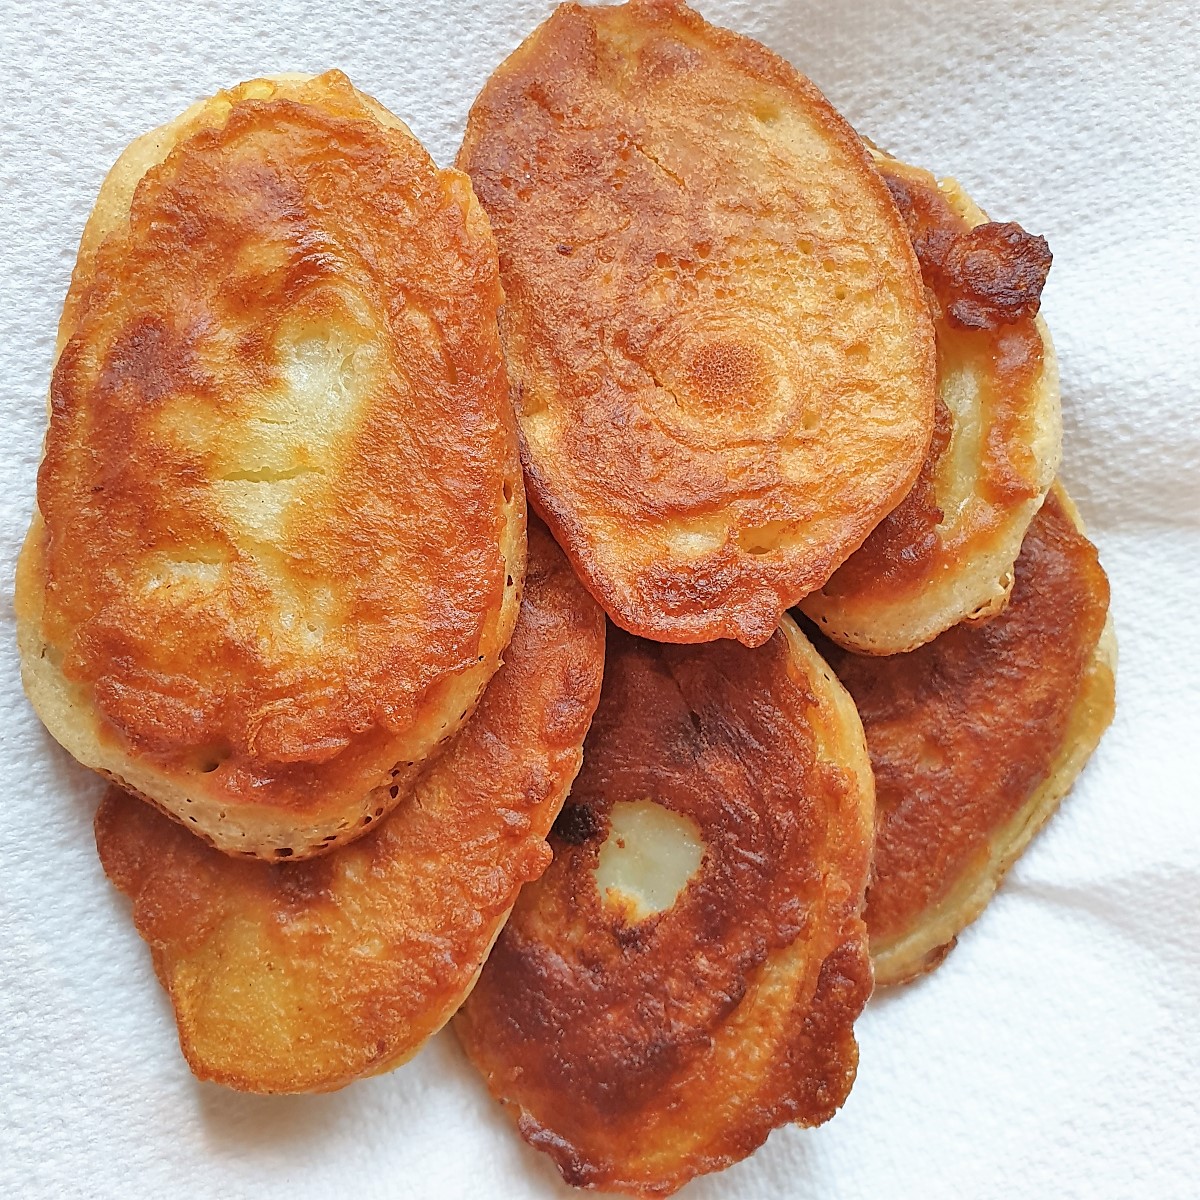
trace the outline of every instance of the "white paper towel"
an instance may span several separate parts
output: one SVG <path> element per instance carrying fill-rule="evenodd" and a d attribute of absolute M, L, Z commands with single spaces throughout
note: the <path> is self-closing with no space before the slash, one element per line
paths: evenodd
<path fill-rule="evenodd" d="M 1196 322 L 1200 257 L 1195 228 L 1200 49 L 1195 0 L 1024 0 L 992 5 L 962 0 L 708 2 L 706 16 L 764 40 L 810 74 L 863 132 L 910 160 L 958 177 L 993 215 L 1047 235 L 1056 258 L 1044 304 L 1061 356 L 1066 426 L 1065 477 L 1094 533 L 1110 576 L 1121 651 L 1118 718 L 1078 787 L 944 966 L 924 982 L 874 1000 L 860 1024 L 862 1069 L 846 1109 L 821 1131 L 779 1130 L 753 1159 L 689 1188 L 688 1197 L 776 1198 L 1194 1197 L 1200 1194 L 1200 646 L 1193 610 L 1200 595 L 1200 406 Z M 94 0 L 58 4 L 0 0 L 0 401 L 6 452 L 0 462 L 0 773 L 0 1197 L 543 1197 L 567 1194 L 547 1161 L 521 1144 L 445 1034 L 406 1068 L 331 1096 L 269 1099 L 240 1096 L 191 1080 L 145 948 L 97 864 L 89 826 L 100 788 L 43 734 L 19 689 L 10 610 L 12 567 L 31 505 L 53 335 L 82 225 L 106 169 L 129 140 L 219 87 L 274 70 L 340 68 L 408 121 L 441 163 L 451 161 L 469 103 L 493 67 L 550 9 L 542 0 L 476 0 L 415 6 L 368 1 Z"/>

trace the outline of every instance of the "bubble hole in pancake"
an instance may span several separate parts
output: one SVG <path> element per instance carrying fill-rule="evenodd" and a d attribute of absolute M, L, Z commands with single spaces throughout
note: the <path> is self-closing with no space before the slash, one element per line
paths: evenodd
<path fill-rule="evenodd" d="M 784 610 L 820 585 L 912 487 L 930 442 L 935 394 L 935 347 L 918 266 L 900 214 L 862 142 L 807 79 L 758 43 L 709 25 L 679 2 L 637 0 L 619 7 L 560 6 L 492 75 L 471 110 L 457 163 L 469 173 L 496 234 L 507 301 L 500 321 L 515 396 L 528 492 L 585 582 L 617 624 L 641 636 L 679 643 L 732 637 L 752 646 L 770 638 Z"/>
<path fill-rule="evenodd" d="M 875 861 L 865 909 L 876 979 L 879 984 L 903 983 L 937 966 L 954 946 L 958 933 L 982 912 L 1003 876 L 1060 803 L 1098 743 L 1114 714 L 1116 653 L 1106 576 L 1066 494 L 1056 485 L 1030 526 L 1016 568 L 1011 601 L 1002 613 L 982 623 L 959 625 L 912 653 L 878 659 L 848 653 L 821 640 L 820 646 L 859 707 L 873 764 L 877 794 Z"/>
<path fill-rule="evenodd" d="M 551 857 L 545 838 L 580 765 L 582 743 L 599 696 L 604 650 L 604 618 L 544 529 L 531 527 L 529 577 L 513 642 L 474 714 L 411 789 L 397 789 L 390 817 L 381 796 L 373 813 L 379 824 L 356 842 L 307 862 L 271 864 L 224 856 L 142 802 L 114 787 L 103 801 L 96 820 L 97 845 L 105 872 L 133 902 L 133 915 L 174 1007 L 183 1052 L 196 1075 L 237 1089 L 263 1093 L 327 1091 L 401 1064 L 443 1025 L 469 991 L 522 883 L 539 875 Z"/>
<path fill-rule="evenodd" d="M 878 154 L 878 165 L 907 222 L 923 272 L 937 339 L 939 396 L 933 440 L 915 487 L 822 587 L 800 605 L 835 642 L 857 652 L 886 655 L 914 649 L 961 621 L 994 615 L 1007 603 L 1024 534 L 1054 480 L 1061 456 L 1061 422 L 1057 366 L 1048 330 L 1038 311 L 1051 257 L 1045 242 L 1012 223 L 992 223 L 952 178 L 938 181 L 929 173 Z"/>
<path fill-rule="evenodd" d="M 689 647 L 642 642 L 610 627 L 604 686 L 580 773 L 550 839 L 555 859 L 539 881 L 524 891 L 455 1027 L 466 1052 L 529 1143 L 550 1155 L 566 1180 L 577 1186 L 659 1196 L 748 1155 L 781 1123 L 817 1124 L 828 1119 L 848 1095 L 858 1061 L 852 1025 L 872 988 L 861 911 L 872 838 L 872 783 L 861 727 L 849 697 L 789 618 L 766 645 L 751 650 L 729 640 Z"/>
<path fill-rule="evenodd" d="M 338 73 L 256 80 L 204 101 L 128 147 L 106 179 L 85 230 L 61 322 L 37 508 L 18 569 L 17 602 L 24 685 L 47 728 L 78 760 L 139 793 L 228 853 L 300 858 L 359 835 L 390 777 L 401 780 L 459 726 L 495 669 L 515 623 L 524 561 L 524 502 L 515 427 L 495 316 L 502 299 L 489 223 L 461 172 L 439 169 L 403 124 Z"/>

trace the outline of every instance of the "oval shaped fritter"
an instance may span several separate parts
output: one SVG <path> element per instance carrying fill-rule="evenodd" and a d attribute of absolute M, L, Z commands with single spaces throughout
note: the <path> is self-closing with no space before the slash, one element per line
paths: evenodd
<path fill-rule="evenodd" d="M 861 727 L 850 699 L 795 625 L 788 619 L 771 641 L 753 651 L 728 640 L 694 647 L 651 644 L 610 629 L 603 693 L 571 796 L 550 837 L 555 859 L 543 877 L 523 893 L 455 1027 L 469 1056 L 531 1144 L 549 1154 L 570 1184 L 649 1195 L 668 1195 L 692 1177 L 744 1158 L 783 1122 L 817 1125 L 831 1116 L 848 1094 L 858 1062 L 852 1026 L 872 987 L 860 910 L 871 856 L 872 783 Z"/>
<path fill-rule="evenodd" d="M 105 872 L 134 902 L 133 915 L 173 1003 L 183 1051 L 195 1075 L 239 1089 L 266 1093 L 332 1090 L 356 1078 L 396 1067 L 444 1024 L 468 991 L 522 884 L 540 874 L 551 857 L 545 838 L 580 764 L 582 743 L 599 696 L 604 648 L 604 618 L 544 529 L 530 529 L 530 566 L 522 609 L 510 649 L 470 720 L 410 790 L 393 786 L 394 797 L 378 793 L 370 816 L 383 824 L 355 842 L 309 862 L 270 864 L 226 857 L 134 797 L 112 788 L 95 820 L 97 844 Z"/>
<path fill-rule="evenodd" d="M 800 605 L 835 642 L 861 653 L 889 655 L 919 647 L 960 621 L 993 615 L 1007 603 L 1023 537 L 1054 479 L 1062 453 L 1057 365 L 1046 324 L 1037 314 L 1051 258 L 1046 242 L 1012 223 L 991 223 L 954 179 L 944 180 L 880 154 L 877 163 L 906 221 L 924 274 L 937 340 L 939 392 L 934 437 L 915 487 L 820 590 Z"/>
<path fill-rule="evenodd" d="M 472 108 L 458 162 L 470 175 L 496 233 L 506 298 L 501 327 L 513 384 L 529 493 L 587 585 L 618 625 L 643 636 L 680 643 L 732 637 L 753 645 L 769 639 L 785 609 L 822 584 L 912 486 L 930 442 L 935 388 L 934 341 L 915 256 L 896 207 L 860 140 L 807 79 L 757 43 L 707 24 L 679 2 L 636 0 L 620 7 L 563 6 L 496 70 Z"/>
<path fill-rule="evenodd" d="M 1057 485 L 1031 523 L 1016 568 L 1011 600 L 1003 613 L 979 624 L 960 625 L 911 653 L 883 658 L 862 657 L 822 642 L 822 648 L 859 707 L 875 772 L 877 799 L 875 863 L 865 911 L 877 983 L 901 983 L 935 967 L 954 946 L 957 934 L 982 912 L 1002 877 L 1067 793 L 1113 717 L 1116 641 L 1108 618 L 1108 581 L 1067 497 Z"/>
<path fill-rule="evenodd" d="M 495 317 L 502 298 L 489 225 L 462 173 L 438 170 L 409 130 L 337 72 L 254 81 L 199 103 L 174 122 L 134 142 L 109 174 L 86 228 L 60 331 L 37 509 L 21 561 L 17 593 L 25 686 L 48 729 L 79 760 L 138 792 L 227 852 L 298 858 L 356 836 L 380 801 L 372 790 L 424 758 L 459 725 L 498 664 L 516 618 L 524 552 L 524 504 L 515 431 Z"/>

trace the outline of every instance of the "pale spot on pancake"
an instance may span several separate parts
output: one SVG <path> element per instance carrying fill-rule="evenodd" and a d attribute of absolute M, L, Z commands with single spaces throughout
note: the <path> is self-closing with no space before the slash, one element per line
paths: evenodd
<path fill-rule="evenodd" d="M 791 97 L 782 93 L 770 100 L 765 92 L 752 118 L 761 126 L 766 128 L 770 140 L 767 144 L 779 148 L 796 161 L 802 161 L 815 165 L 832 164 L 833 158 L 825 131 L 805 114 L 798 111 Z"/>
<path fill-rule="evenodd" d="M 242 95 L 247 99 L 267 100 L 271 98 L 277 90 L 273 82 L 267 79 L 259 79 L 250 81 L 244 85 Z"/>
<path fill-rule="evenodd" d="M 243 564 L 253 563 L 259 578 L 270 589 L 274 619 L 263 647 L 278 641 L 311 652 L 324 641 L 338 602 L 333 590 L 326 586 L 306 588 L 295 579 L 294 564 L 307 558 L 310 549 L 292 528 L 291 517 L 302 514 L 315 488 L 326 487 L 326 465 L 344 456 L 357 433 L 377 380 L 379 355 L 367 327 L 342 315 L 358 306 L 339 297 L 332 302 L 341 320 L 325 322 L 303 321 L 281 331 L 273 346 L 279 367 L 276 386 L 239 399 L 232 418 L 221 427 L 211 461 L 213 491 L 227 520 L 226 528 Z"/>
<path fill-rule="evenodd" d="M 147 594 L 166 588 L 179 589 L 172 593 L 173 597 L 183 599 L 189 594 L 202 594 L 210 591 L 219 584 L 224 574 L 225 560 L 217 551 L 207 552 L 197 550 L 189 552 L 189 557 L 176 557 L 169 554 L 156 555 L 147 561 L 142 587 L 143 593 Z"/>
<path fill-rule="evenodd" d="M 292 586 L 285 586 L 280 595 L 279 626 L 291 641 L 300 643 L 308 652 L 317 649 L 330 634 L 335 623 L 338 610 L 338 601 L 332 589 L 326 586 L 319 586 L 301 590 Z"/>
<path fill-rule="evenodd" d="M 668 532 L 667 541 L 672 551 L 686 558 L 698 557 L 720 548 L 725 540 L 724 522 L 712 522 L 707 527 L 694 524 L 679 524 Z"/>
<path fill-rule="evenodd" d="M 794 544 L 798 535 L 803 533 L 802 527 L 798 522 L 773 520 L 738 530 L 737 541 L 742 550 L 755 555 L 768 554 L 786 545 Z"/>
<path fill-rule="evenodd" d="M 279 331 L 273 348 L 279 364 L 279 382 L 259 393 L 238 397 L 233 417 L 224 423 L 212 465 L 215 484 L 291 484 L 309 474 L 318 474 L 339 443 L 348 443 L 355 433 L 376 381 L 376 355 L 369 329 L 343 318 L 335 322 L 303 323 Z M 238 508 L 239 489 L 225 492 L 237 518 L 246 519 Z M 249 517 L 252 529 L 259 518 Z"/>
<path fill-rule="evenodd" d="M 646 799 L 641 801 L 616 803 L 610 811 L 610 832 L 599 852 L 595 877 L 596 885 L 607 906 L 616 909 L 632 922 L 640 921 L 672 907 L 698 869 L 704 856 L 705 844 L 696 823 L 692 819 Z"/>
<path fill-rule="evenodd" d="M 936 485 L 939 506 L 944 513 L 942 526 L 952 527 L 959 521 L 978 490 L 984 430 L 984 414 L 980 401 L 985 384 L 973 362 L 944 362 L 940 386 L 941 399 L 950 411 L 953 421 L 953 429 L 949 444 L 937 466 Z"/>
<path fill-rule="evenodd" d="M 367 861 L 361 854 L 343 854 L 337 862 L 336 867 L 337 874 L 342 882 L 353 885 L 362 884 L 365 878 L 368 865 Z"/>

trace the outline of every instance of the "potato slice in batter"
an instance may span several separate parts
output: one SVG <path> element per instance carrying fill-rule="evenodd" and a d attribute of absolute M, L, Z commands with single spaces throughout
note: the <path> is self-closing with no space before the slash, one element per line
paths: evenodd
<path fill-rule="evenodd" d="M 513 644 L 473 716 L 413 787 L 382 789 L 370 816 L 381 823 L 355 842 L 309 862 L 270 864 L 226 857 L 134 797 L 113 788 L 102 804 L 96 820 L 97 847 L 107 875 L 134 903 L 133 915 L 174 1007 L 183 1051 L 195 1075 L 242 1090 L 271 1093 L 330 1090 L 401 1064 L 451 1016 L 469 990 L 523 882 L 539 876 L 551 857 L 545 838 L 580 764 L 582 743 L 598 699 L 604 650 L 604 618 L 544 529 L 531 527 L 529 577 Z"/>
<path fill-rule="evenodd" d="M 439 170 L 403 124 L 337 73 L 256 80 L 202 102 L 130 146 L 107 177 L 85 231 L 61 323 L 37 509 L 18 568 L 17 603 L 24 686 L 47 728 L 78 760 L 142 795 L 226 852 L 299 859 L 361 834 L 394 772 L 422 762 L 465 718 L 498 665 L 516 619 L 524 559 L 524 502 L 514 421 L 496 321 L 501 296 L 494 240 L 465 175 Z"/>
<path fill-rule="evenodd" d="M 616 623 L 641 636 L 679 643 L 732 637 L 752 646 L 768 640 L 786 609 L 820 586 L 911 488 L 930 444 L 935 394 L 934 342 L 918 265 L 895 204 L 860 139 L 806 78 L 754 41 L 711 26 L 679 2 L 636 0 L 615 8 L 564 4 L 496 70 L 472 108 L 458 162 L 467 171 L 496 231 L 506 298 L 501 327 L 515 394 L 529 494 L 585 582 Z"/>
<path fill-rule="evenodd" d="M 1011 223 L 992 223 L 954 180 L 944 180 L 880 154 L 879 166 L 908 224 L 925 277 L 937 334 L 939 393 L 934 438 L 915 487 L 824 586 L 800 605 L 836 643 L 858 652 L 887 655 L 915 649 L 959 621 L 992 616 L 1006 605 L 1013 582 L 1013 566 L 1028 528 L 1053 481 L 1062 453 L 1057 365 L 1048 330 L 1037 309 L 1052 256 L 1044 240 Z"/>
<path fill-rule="evenodd" d="M 876 858 L 865 911 L 878 983 L 901 983 L 937 966 L 954 945 L 958 933 L 982 912 L 1000 881 L 1073 784 L 1113 717 L 1116 644 L 1108 614 L 1109 586 L 1092 544 L 1083 534 L 1073 505 L 1057 485 L 1031 524 L 1017 565 L 1011 601 L 1002 613 L 982 623 L 960 625 L 912 652 L 880 659 L 851 654 L 823 642 L 821 647 L 859 707 L 877 780 Z"/>
<path fill-rule="evenodd" d="M 686 647 L 650 643 L 610 630 L 602 698 L 584 751 L 584 766 L 551 836 L 554 860 L 543 877 L 524 891 L 455 1027 L 469 1056 L 528 1142 L 551 1156 L 566 1180 L 577 1186 L 659 1196 L 748 1155 L 782 1123 L 816 1125 L 830 1118 L 849 1093 L 858 1060 L 852 1026 L 872 987 L 861 908 L 870 863 L 873 787 L 860 721 L 847 694 L 790 618 L 766 645 L 751 650 L 731 641 Z"/>

